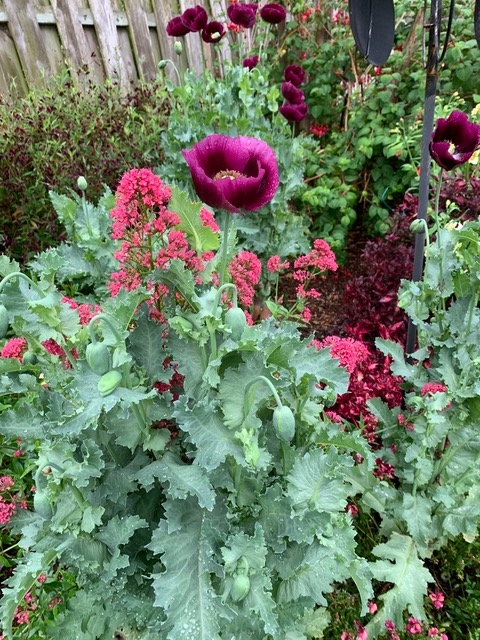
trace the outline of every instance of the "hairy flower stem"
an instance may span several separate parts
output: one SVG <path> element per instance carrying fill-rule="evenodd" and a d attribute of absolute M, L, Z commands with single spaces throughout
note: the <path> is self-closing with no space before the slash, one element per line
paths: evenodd
<path fill-rule="evenodd" d="M 82 207 L 85 218 L 86 225 L 88 234 L 93 238 L 94 236 L 90 221 L 87 204 L 84 191 L 82 191 Z"/>
<path fill-rule="evenodd" d="M 12 279 L 17 278 L 23 279 L 28 282 L 28 284 L 34 288 L 36 292 L 43 297 L 45 297 L 45 293 L 30 277 L 25 274 L 21 272 L 14 272 L 9 274 L 2 279 L 0 283 L 0 293 L 4 286 L 8 281 Z"/>
<path fill-rule="evenodd" d="M 223 231 L 222 246 L 222 250 L 220 267 L 219 278 L 219 289 L 221 288 L 225 281 L 226 270 L 228 254 L 228 242 L 229 232 L 231 224 L 232 214 L 230 211 L 225 211 L 225 217 Z"/>
<path fill-rule="evenodd" d="M 439 263 L 439 277 L 440 281 L 439 283 L 440 295 L 442 293 L 444 285 L 443 269 L 440 233 L 439 214 L 439 202 L 443 178 L 443 169 L 441 169 L 439 174 L 436 192 L 434 209 L 436 232 L 436 243 L 438 247 Z M 445 298 L 441 295 L 442 312 L 446 312 Z M 439 319 L 440 330 L 442 330 L 442 324 Z"/>
<path fill-rule="evenodd" d="M 215 315 L 221 301 L 221 293 L 228 289 L 232 289 L 233 293 L 232 295 L 234 307 L 238 307 L 238 300 L 237 287 L 232 283 L 226 283 L 219 287 L 216 293 L 213 306 L 213 314 Z M 217 356 L 217 343 L 216 332 L 215 328 L 210 327 L 207 319 L 207 326 L 210 336 L 211 356 L 214 360 Z"/>
<path fill-rule="evenodd" d="M 264 382 L 268 386 L 272 393 L 274 397 L 277 407 L 282 407 L 282 403 L 280 398 L 273 384 L 269 379 L 262 375 L 259 375 L 250 380 L 245 387 L 244 392 L 244 416 L 247 416 L 248 414 L 255 395 L 255 391 L 249 395 L 250 388 L 258 382 Z"/>
<path fill-rule="evenodd" d="M 100 313 L 92 317 L 88 325 L 88 329 L 91 342 L 94 344 L 97 342 L 93 327 L 96 322 L 101 320 L 107 324 L 118 341 L 119 342 L 123 341 L 123 337 L 113 323 L 110 317 L 104 313 Z"/>

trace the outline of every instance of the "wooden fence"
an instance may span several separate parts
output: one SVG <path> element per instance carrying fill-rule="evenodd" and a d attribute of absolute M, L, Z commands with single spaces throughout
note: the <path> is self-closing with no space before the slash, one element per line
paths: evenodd
<path fill-rule="evenodd" d="M 225 21 L 227 0 L 0 0 L 0 94 L 8 92 L 14 83 L 17 92 L 23 94 L 45 82 L 48 78 L 67 68 L 71 69 L 74 81 L 81 83 L 87 77 L 96 81 L 115 80 L 125 89 L 139 80 L 152 80 L 158 73 L 157 63 L 162 59 L 176 59 L 173 49 L 175 39 L 168 36 L 165 30 L 167 22 L 187 8 L 200 4 L 206 9 L 210 19 Z M 183 39 L 185 63 L 199 73 L 204 66 L 212 67 L 212 45 L 203 42 L 199 33 L 191 33 Z M 225 37 L 219 45 L 224 58 L 229 56 L 228 42 Z M 174 81 L 173 68 L 169 64 L 166 70 Z"/>

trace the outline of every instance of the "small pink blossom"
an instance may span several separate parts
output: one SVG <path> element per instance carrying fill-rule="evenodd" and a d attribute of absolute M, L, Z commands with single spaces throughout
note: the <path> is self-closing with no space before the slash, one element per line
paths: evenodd
<path fill-rule="evenodd" d="M 204 226 L 210 227 L 213 232 L 217 232 L 221 229 L 216 222 L 214 217 L 212 213 L 207 209 L 203 207 L 200 212 L 200 218 Z"/>
<path fill-rule="evenodd" d="M 261 271 L 261 263 L 257 256 L 253 253 L 248 251 L 242 251 L 236 256 L 235 256 L 230 264 L 229 268 L 233 283 L 237 288 L 238 297 L 242 306 L 249 307 L 253 304 L 254 288 L 259 282 Z"/>
<path fill-rule="evenodd" d="M 46 575 L 43 573 L 42 573 L 38 576 L 37 581 L 41 584 L 43 584 L 46 580 Z"/>
<path fill-rule="evenodd" d="M 438 590 L 434 592 L 429 594 L 429 597 L 432 602 L 434 607 L 438 609 L 442 609 L 444 605 L 445 595 Z"/>
<path fill-rule="evenodd" d="M 406 631 L 413 635 L 417 635 L 422 633 L 422 630 L 420 622 L 416 618 L 410 617 L 406 625 Z"/>
<path fill-rule="evenodd" d="M 372 614 L 374 614 L 378 609 L 378 608 L 377 604 L 371 601 L 368 604 L 369 613 Z"/>
<path fill-rule="evenodd" d="M 270 257 L 267 262 L 266 269 L 271 273 L 278 273 L 282 270 L 288 269 L 290 267 L 290 263 L 287 261 L 281 262 L 281 258 L 276 255 Z"/>
<path fill-rule="evenodd" d="M 373 473 L 373 475 L 381 480 L 392 479 L 394 478 L 395 469 L 393 465 L 388 464 L 379 458 L 376 458 L 375 463 L 375 467 Z"/>
<path fill-rule="evenodd" d="M 432 395 L 438 392 L 447 392 L 447 387 L 441 383 L 433 382 L 429 382 L 424 384 L 421 390 L 421 395 L 424 396 L 428 395 Z"/>
<path fill-rule="evenodd" d="M 358 508 L 357 506 L 353 504 L 348 504 L 345 510 L 352 518 L 355 517 L 358 513 Z"/>

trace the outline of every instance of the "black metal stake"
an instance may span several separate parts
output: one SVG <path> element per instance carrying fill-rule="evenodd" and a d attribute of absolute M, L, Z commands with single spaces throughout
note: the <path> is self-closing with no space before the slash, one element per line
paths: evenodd
<path fill-rule="evenodd" d="M 438 73 L 439 49 L 439 36 L 441 20 L 442 0 L 432 0 L 429 22 L 425 26 L 429 31 L 429 35 L 426 70 L 426 81 L 421 153 L 420 177 L 418 211 L 417 217 L 426 221 L 428 212 L 431 160 L 429 150 L 429 146 L 433 130 L 436 92 Z M 415 235 L 414 262 L 412 280 L 419 281 L 423 274 L 425 243 L 425 233 L 421 232 Z M 415 349 L 417 330 L 416 325 L 409 319 L 407 332 L 406 347 L 407 354 L 411 354 Z"/>

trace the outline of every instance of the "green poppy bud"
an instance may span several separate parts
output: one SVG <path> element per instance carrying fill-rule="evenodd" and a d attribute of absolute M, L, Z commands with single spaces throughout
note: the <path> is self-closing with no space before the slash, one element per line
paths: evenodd
<path fill-rule="evenodd" d="M 243 310 L 238 307 L 232 307 L 225 313 L 225 321 L 227 325 L 231 328 L 231 335 L 233 340 L 239 340 L 243 333 L 243 332 L 247 325 L 245 314 Z"/>
<path fill-rule="evenodd" d="M 96 343 L 90 343 L 86 349 L 86 359 L 88 364 L 93 372 L 100 376 L 105 374 L 111 369 L 111 360 L 109 351 L 106 345 L 102 342 L 98 342 Z"/>
<path fill-rule="evenodd" d="M 83 176 L 79 176 L 77 180 L 77 184 L 78 188 L 82 191 L 84 191 L 87 189 L 88 185 L 87 181 L 86 180 Z"/>
<path fill-rule="evenodd" d="M 179 56 L 181 55 L 183 51 L 183 47 L 181 42 L 180 41 L 176 41 L 174 44 L 174 49 L 175 53 Z"/>
<path fill-rule="evenodd" d="M 6 308 L 3 304 L 0 304 L 0 339 L 4 338 L 7 333 L 9 325 L 9 321 L 8 312 Z"/>
<path fill-rule="evenodd" d="M 282 440 L 286 442 L 291 441 L 295 434 L 295 418 L 290 408 L 285 405 L 277 407 L 274 411 L 272 421 L 277 436 Z"/>
<path fill-rule="evenodd" d="M 250 590 L 250 578 L 244 574 L 240 574 L 235 576 L 230 594 L 232 601 L 236 603 L 240 602 L 245 599 L 248 594 Z"/>
<path fill-rule="evenodd" d="M 426 227 L 425 221 L 422 219 L 415 219 L 417 220 L 413 220 L 409 227 L 411 232 L 415 234 L 422 233 L 426 232 L 425 231 Z"/>
<path fill-rule="evenodd" d="M 122 380 L 122 374 L 117 370 L 111 370 L 106 373 L 102 376 L 98 382 L 98 390 L 101 396 L 107 396 L 113 392 L 120 384 Z"/>
<path fill-rule="evenodd" d="M 161 60 L 160 60 L 157 66 L 159 70 L 162 70 L 167 66 L 168 62 L 167 60 L 163 59 Z"/>

